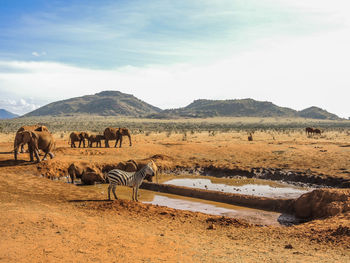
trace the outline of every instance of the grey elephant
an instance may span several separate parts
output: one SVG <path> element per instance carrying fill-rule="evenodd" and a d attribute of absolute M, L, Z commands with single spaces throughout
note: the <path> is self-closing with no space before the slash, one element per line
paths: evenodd
<path fill-rule="evenodd" d="M 21 144 L 28 144 L 28 146 L 30 157 L 30 161 L 34 161 L 34 154 L 38 162 L 40 162 L 39 149 L 45 153 L 43 160 L 45 160 L 47 155 L 49 155 L 51 159 L 54 157 L 53 151 L 55 147 L 55 141 L 51 133 L 47 131 L 23 131 L 17 133 L 14 142 L 14 157 L 17 161 L 18 150 Z"/>

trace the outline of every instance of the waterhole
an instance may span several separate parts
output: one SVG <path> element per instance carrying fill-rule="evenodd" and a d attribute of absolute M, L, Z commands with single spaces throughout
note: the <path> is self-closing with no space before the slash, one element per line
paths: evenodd
<path fill-rule="evenodd" d="M 222 192 L 256 196 L 262 197 L 277 198 L 282 198 L 291 199 L 297 198 L 301 195 L 312 190 L 311 188 L 297 187 L 293 185 L 285 183 L 266 180 L 256 179 L 243 179 L 221 178 L 210 177 L 208 176 L 204 177 L 196 176 L 192 177 L 180 176 L 167 176 L 161 180 L 161 183 L 165 184 L 195 188 L 207 190 L 218 191 Z"/>
<path fill-rule="evenodd" d="M 260 225 L 291 225 L 299 223 L 298 219 L 292 215 L 266 211 L 231 205 L 215 202 L 207 201 L 200 199 L 190 198 L 168 195 L 156 194 L 152 201 L 142 201 L 145 203 L 149 203 L 155 205 L 159 205 L 181 210 L 185 210 L 195 212 L 199 212 L 212 215 L 216 215 L 235 218 L 238 219 L 242 219 L 250 223 Z"/>
<path fill-rule="evenodd" d="M 299 223 L 299 221 L 292 215 L 273 212 L 233 205 L 217 202 L 200 199 L 181 196 L 172 194 L 160 193 L 142 189 L 139 189 L 139 201 L 143 203 L 152 204 L 182 210 L 205 213 L 205 214 L 223 216 L 241 219 L 253 224 L 264 225 L 290 225 Z M 122 199 L 131 200 L 132 192 L 131 188 L 123 186 L 117 186 L 116 190 L 117 198 Z M 98 192 L 107 199 L 107 191 L 108 185 L 104 184 L 97 184 L 99 185 L 82 186 L 89 189 L 89 191 L 94 191 Z M 114 199 L 112 192 L 110 197 Z"/>

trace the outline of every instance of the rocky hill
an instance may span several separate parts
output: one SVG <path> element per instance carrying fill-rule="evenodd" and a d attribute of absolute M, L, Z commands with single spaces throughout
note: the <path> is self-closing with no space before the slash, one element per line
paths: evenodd
<path fill-rule="evenodd" d="M 220 100 L 202 100 L 196 100 L 187 106 L 183 108 L 176 109 L 170 110 L 166 110 L 160 114 L 162 114 L 185 117 L 212 117 L 216 116 L 235 117 L 279 117 L 286 116 L 291 117 L 296 115 L 296 111 L 291 109 L 277 106 L 270 102 L 266 102 L 256 101 L 252 99 Z"/>
<path fill-rule="evenodd" d="M 4 109 L 0 109 L 0 119 L 9 119 L 18 117 L 19 115 L 12 113 Z"/>
<path fill-rule="evenodd" d="M 160 113 L 151 115 L 152 118 L 172 118 L 183 117 L 194 118 L 219 117 L 299 117 L 317 119 L 326 119 L 333 120 L 340 119 L 339 117 L 326 111 L 316 107 L 312 107 L 301 111 L 297 111 L 289 108 L 277 106 L 271 102 L 263 101 L 258 101 L 251 99 L 221 100 L 206 100 L 202 99 L 200 100 L 196 100 L 184 108 L 165 110 Z"/>
<path fill-rule="evenodd" d="M 298 115 L 301 117 L 315 119 L 320 119 L 335 120 L 340 119 L 337 115 L 330 113 L 327 111 L 317 107 L 313 106 L 298 112 Z"/>
<path fill-rule="evenodd" d="M 131 95 L 116 91 L 105 91 L 92 95 L 88 95 L 55 102 L 51 103 L 40 108 L 25 115 L 25 117 L 36 116 L 61 116 L 84 115 L 116 116 L 139 117 L 146 117 L 159 119 L 180 118 L 197 118 L 220 117 L 286 117 L 290 118 L 297 117 L 334 120 L 339 119 L 339 117 L 322 109 L 315 107 L 311 107 L 301 111 L 297 111 L 289 108 L 277 106 L 271 102 L 265 101 L 258 101 L 251 99 L 217 100 L 210 100 L 202 99 L 194 101 L 186 107 L 175 109 L 162 110 L 147 103 Z"/>
<path fill-rule="evenodd" d="M 123 93 L 118 91 L 105 91 L 92 95 L 88 95 L 55 102 L 51 103 L 29 113 L 25 115 L 25 117 L 36 116 L 45 116 L 49 115 L 54 116 L 77 115 L 87 114 L 105 116 L 125 116 L 138 117 L 150 114 L 158 113 L 162 110 L 153 106 L 137 98 L 132 95 Z"/>

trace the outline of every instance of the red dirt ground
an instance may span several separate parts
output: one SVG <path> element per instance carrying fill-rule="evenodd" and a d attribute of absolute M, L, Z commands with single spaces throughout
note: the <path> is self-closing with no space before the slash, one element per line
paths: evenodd
<path fill-rule="evenodd" d="M 134 202 L 129 199 L 109 202 L 105 200 L 106 194 L 58 181 L 54 181 L 38 176 L 42 171 L 37 169 L 38 165 L 26 162 L 13 163 L 12 142 L 4 140 L 0 144 L 0 262 L 266 262 L 350 262 L 350 213 L 342 213 L 330 218 L 315 220 L 301 225 L 290 227 L 263 227 L 251 225 L 243 221 L 178 210 Z M 143 159 L 157 154 L 171 157 L 158 161 L 159 166 L 173 168 L 179 165 L 187 167 L 213 165 L 217 166 L 246 168 L 257 167 L 278 167 L 287 166 L 291 169 L 310 169 L 336 176 L 350 176 L 346 173 L 350 161 L 348 148 L 339 146 L 336 141 L 318 142 L 317 146 L 328 152 L 320 152 L 312 140 L 307 139 L 295 142 L 285 140 L 277 141 L 272 144 L 262 141 L 249 142 L 241 141 L 229 141 L 224 138 L 209 138 L 201 135 L 184 142 L 177 138 L 172 138 L 140 135 L 135 138 L 134 146 L 120 149 L 69 149 L 66 141 L 58 141 L 55 159 L 43 162 L 42 168 L 56 173 L 61 169 L 62 174 L 72 161 L 88 161 L 96 163 L 116 163 L 130 159 Z M 28 160 L 27 154 L 21 154 L 20 160 Z M 276 155 L 275 151 L 285 151 Z"/>

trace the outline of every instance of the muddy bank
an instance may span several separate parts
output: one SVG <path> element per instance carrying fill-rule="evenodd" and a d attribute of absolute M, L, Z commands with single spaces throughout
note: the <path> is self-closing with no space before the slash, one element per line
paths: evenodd
<path fill-rule="evenodd" d="M 192 174 L 205 175 L 217 177 L 223 177 L 232 178 L 243 177 L 261 179 L 279 181 L 287 182 L 288 183 L 301 186 L 318 187 L 327 187 L 346 188 L 350 188 L 350 179 L 332 177 L 327 175 L 321 174 L 314 174 L 311 170 L 303 171 L 295 171 L 285 170 L 277 168 L 253 168 L 250 170 L 236 169 L 222 168 L 213 166 L 203 167 L 198 167 L 192 168 L 176 166 L 174 169 L 163 169 L 164 174 L 165 173 L 185 174 L 183 173 Z"/>
<path fill-rule="evenodd" d="M 310 220 L 320 218 L 324 218 L 334 216 L 341 213 L 345 213 L 350 211 L 350 189 L 317 189 L 313 191 L 305 194 L 300 197 L 296 199 L 294 205 L 295 215 L 299 218 Z"/>
<path fill-rule="evenodd" d="M 276 199 L 264 197 L 251 196 L 238 194 L 226 193 L 223 192 L 206 190 L 187 187 L 182 186 L 166 185 L 147 182 L 143 182 L 140 188 L 155 191 L 166 193 L 179 195 L 196 198 L 230 204 L 271 211 L 290 213 L 293 213 L 294 205 L 294 199 Z"/>
<path fill-rule="evenodd" d="M 159 169 L 159 173 L 174 174 L 192 174 L 208 176 L 234 178 L 243 177 L 279 181 L 285 182 L 299 186 L 314 187 L 314 188 L 323 187 L 350 188 L 350 179 L 346 179 L 342 177 L 334 177 L 324 174 L 317 174 L 310 170 L 295 171 L 277 168 L 263 168 L 255 167 L 251 169 L 229 168 L 211 165 L 207 166 L 195 165 L 197 166 L 176 165 L 176 161 L 171 157 L 161 154 L 157 154 L 144 159 L 138 159 L 125 161 L 121 160 L 112 163 L 104 162 L 89 162 L 97 167 L 104 173 L 116 168 L 131 172 L 139 169 L 151 160 L 155 162 Z M 51 161 L 49 162 L 44 162 L 37 165 L 39 173 L 49 178 L 67 176 L 67 170 L 69 163 Z"/>

